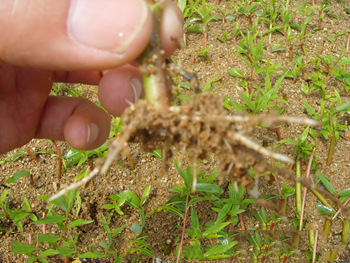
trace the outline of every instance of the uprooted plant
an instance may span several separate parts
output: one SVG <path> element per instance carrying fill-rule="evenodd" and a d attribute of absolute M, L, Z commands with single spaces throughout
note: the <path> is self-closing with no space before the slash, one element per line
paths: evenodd
<path fill-rule="evenodd" d="M 295 118 L 273 115 L 251 117 L 238 115 L 234 116 L 230 115 L 223 106 L 223 99 L 213 96 L 209 93 L 203 92 L 187 104 L 180 107 L 171 106 L 171 97 L 176 89 L 172 87 L 167 70 L 168 68 L 180 74 L 190 81 L 191 87 L 196 93 L 200 93 L 196 75 L 183 70 L 180 66 L 172 64 L 167 65 L 160 41 L 159 32 L 159 19 L 161 15 L 162 9 L 159 3 L 149 3 L 150 7 L 153 12 L 154 22 L 154 29 L 148 46 L 139 59 L 141 64 L 140 69 L 143 75 L 145 94 L 145 100 L 141 100 L 129 107 L 122 115 L 123 129 L 120 135 L 114 140 L 110 142 L 109 152 L 105 159 L 99 159 L 95 167 L 86 177 L 51 197 L 49 201 L 55 199 L 71 190 L 84 184 L 90 180 L 96 175 L 106 173 L 113 162 L 121 155 L 130 157 L 132 153 L 127 143 L 141 143 L 143 151 L 151 152 L 162 147 L 162 157 L 165 164 L 171 158 L 173 149 L 187 151 L 190 160 L 196 164 L 198 158 L 203 158 L 210 152 L 217 156 L 218 169 L 221 179 L 226 176 L 233 181 L 237 181 L 244 187 L 250 186 L 248 191 L 252 197 L 269 208 L 274 206 L 268 204 L 260 196 L 256 185 L 252 187 L 251 180 L 249 173 L 252 169 L 257 175 L 267 172 L 278 173 L 288 178 L 302 183 L 311 188 L 310 182 L 302 178 L 296 179 L 287 171 L 268 165 L 264 157 L 272 157 L 277 160 L 288 162 L 294 162 L 284 155 L 274 153 L 251 140 L 257 125 L 270 126 L 275 126 L 283 122 L 295 122 L 314 125 L 319 122 L 303 118 Z M 192 190 L 196 190 L 197 178 L 198 174 L 194 173 Z"/>

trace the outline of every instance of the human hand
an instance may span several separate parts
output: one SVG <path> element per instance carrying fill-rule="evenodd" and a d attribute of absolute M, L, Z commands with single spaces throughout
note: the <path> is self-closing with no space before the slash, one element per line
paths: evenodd
<path fill-rule="evenodd" d="M 133 102 L 142 94 L 142 78 L 138 69 L 128 64 L 138 57 L 146 46 L 152 32 L 152 17 L 145 0 L 49 0 L 43 1 L 11 0 L 0 2 L 0 31 L 2 35 L 0 39 L 0 154 L 28 143 L 33 138 L 43 138 L 57 140 L 66 140 L 73 148 L 88 150 L 100 146 L 108 137 L 110 126 L 108 115 L 90 101 L 79 98 L 49 96 L 53 82 L 66 82 L 99 85 L 99 99 L 104 108 L 112 114 L 118 116 L 128 105 L 126 100 Z M 164 11 L 162 21 L 161 37 L 166 56 L 170 56 L 177 46 L 171 42 L 171 37 L 181 37 L 182 27 L 182 15 L 176 4 L 168 0 L 163 0 Z"/>

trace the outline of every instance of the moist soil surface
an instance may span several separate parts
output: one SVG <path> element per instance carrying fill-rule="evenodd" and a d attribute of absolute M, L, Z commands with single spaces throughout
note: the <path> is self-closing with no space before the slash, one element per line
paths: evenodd
<path fill-rule="evenodd" d="M 113 164 L 106 174 L 97 176 L 84 186 L 78 188 L 81 199 L 81 209 L 77 216 L 77 205 L 73 205 L 72 218 L 94 221 L 89 224 L 70 229 L 69 234 L 73 236 L 79 233 L 76 245 L 80 252 L 92 251 L 105 252 L 98 244 L 102 241 L 107 242 L 107 236 L 102 225 L 102 214 L 107 218 L 110 211 L 101 207 L 114 202 L 107 196 L 129 190 L 141 197 L 144 190 L 151 184 L 151 191 L 143 207 L 146 214 L 167 202 L 174 194 L 167 190 L 183 182 L 175 168 L 173 157 L 185 168 L 196 163 L 200 172 L 204 172 L 208 177 L 217 167 L 221 176 L 215 181 L 223 190 L 223 197 L 227 198 L 227 181 L 235 177 L 239 183 L 251 188 L 257 184 L 260 196 L 277 193 L 276 184 L 271 176 L 260 177 L 258 182 L 246 173 L 247 166 L 253 167 L 260 172 L 272 170 L 264 163 L 270 159 L 239 141 L 232 139 L 232 134 L 244 128 L 243 134 L 258 145 L 273 149 L 278 142 L 274 127 L 267 128 L 247 123 L 222 121 L 222 116 L 243 116 L 234 111 L 228 111 L 222 107 L 222 102 L 227 95 L 237 102 L 243 104 L 239 93 L 246 93 L 240 83 L 241 79 L 230 76 L 227 71 L 237 67 L 247 77 L 251 71 L 235 53 L 235 44 L 231 36 L 225 44 L 217 39 L 224 32 L 232 32 L 234 22 L 242 21 L 242 29 L 249 20 L 236 11 L 234 21 L 212 20 L 208 26 L 208 43 L 211 47 L 208 53 L 208 59 L 195 55 L 204 48 L 203 34 L 189 32 L 185 35 L 187 47 L 176 52 L 172 58 L 190 72 L 196 71 L 202 88 L 216 76 L 218 81 L 212 83 L 212 95 L 205 93 L 198 96 L 192 91 L 181 88 L 178 92 L 193 99 L 181 112 L 173 112 L 171 117 L 147 110 L 149 106 L 142 102 L 132 106 L 137 110 L 123 117 L 125 128 L 128 119 L 137 117 L 141 120 L 128 135 L 130 151 L 124 151 L 117 164 Z M 10 209 L 23 209 L 23 198 L 27 197 L 33 212 L 40 218 L 49 204 L 37 196 L 50 196 L 72 183 L 81 171 L 92 167 L 97 156 L 92 156 L 80 166 L 74 165 L 65 169 L 58 180 L 58 152 L 50 141 L 34 139 L 27 145 L 0 156 L 0 160 L 19 152 L 27 152 L 18 159 L 1 164 L 0 193 L 10 188 L 11 197 L 9 203 Z M 307 28 L 313 35 L 304 39 L 306 51 L 306 75 L 316 72 L 315 66 L 310 62 L 322 51 L 322 56 L 339 56 L 347 41 L 347 34 L 340 37 L 334 44 L 327 40 L 328 35 L 333 36 L 350 29 L 350 17 L 344 12 L 343 3 L 333 2 L 331 12 L 337 15 L 339 20 L 325 15 L 320 31 L 312 31 L 318 24 L 318 15 L 314 16 Z M 316 140 L 317 168 L 329 181 L 337 192 L 350 188 L 349 172 L 350 160 L 349 138 L 343 133 L 336 144 L 332 164 L 326 165 L 330 141 L 323 138 Z M 154 251 L 153 262 L 172 262 L 176 261 L 175 246 L 167 256 L 162 252 L 167 239 L 174 240 L 181 235 L 182 218 L 173 213 L 161 211 L 148 216 L 142 233 L 148 234 L 148 242 Z M 350 259 L 349 245 L 345 247 L 341 245 L 342 220 L 338 219 L 333 222 L 328 243 L 322 238 L 323 228 L 327 216 L 319 213 L 315 207 L 316 197 L 308 190 L 305 209 L 306 229 L 319 230 L 318 250 L 320 262 L 326 262 L 326 251 L 338 249 L 337 259 L 348 263 Z M 28 234 L 33 232 L 32 239 L 35 244 L 36 233 L 42 233 L 42 226 L 32 224 L 29 218 L 23 219 L 23 234 L 9 218 L 1 217 L 0 248 L 1 262 L 24 262 L 28 257 L 18 254 L 11 254 L 11 243 L 17 241 L 28 244 Z M 308 83 L 299 76 L 295 82 L 289 78 L 284 79 L 277 95 L 288 100 L 283 115 L 297 117 L 309 117 L 301 99 L 306 100 L 315 109 L 320 109 L 321 92 L 316 90 L 307 95 L 301 90 L 301 86 Z M 138 235 L 129 229 L 134 222 L 141 223 L 138 211 L 130 206 L 122 205 L 123 215 L 113 214 L 109 227 L 114 230 L 126 224 L 125 229 L 112 239 L 119 256 L 134 247 L 129 241 Z M 287 261 L 294 262 L 307 262 L 304 251 L 308 250 L 308 230 L 295 232 L 292 219 L 297 217 L 295 211 L 295 195 L 288 197 L 286 219 L 275 224 L 273 238 L 284 236 L 294 237 L 298 232 L 300 253 L 296 253 Z M 243 234 L 253 234 L 252 228 L 263 229 L 251 212 L 261 209 L 261 204 L 250 204 L 243 215 L 245 231 L 233 238 L 239 243 L 234 248 L 246 251 L 235 258 L 233 262 L 252 262 L 251 254 L 253 247 Z M 282 69 L 293 69 L 295 62 L 290 60 L 287 50 L 272 53 L 271 48 L 283 36 L 273 31 L 270 45 L 269 34 L 263 35 L 264 47 L 264 60 L 281 66 L 279 71 L 271 74 L 271 80 L 274 84 L 282 73 Z M 193 205 L 201 226 L 216 219 L 217 213 L 212 210 L 213 204 L 207 200 Z M 305 124 L 286 123 L 279 125 L 282 139 L 297 140 L 305 128 Z M 96 87 L 75 84 L 62 87 L 62 96 L 69 96 L 65 90 L 82 88 L 80 95 L 97 103 Z M 336 89 L 344 103 L 349 101 L 349 94 L 345 92 L 342 82 L 330 77 L 325 93 L 333 94 Z M 284 163 L 283 169 L 276 173 L 280 184 L 285 182 L 290 187 L 295 187 L 295 182 L 286 178 L 295 173 L 295 165 Z M 30 171 L 33 176 L 34 183 L 26 176 L 14 183 L 7 183 L 7 179 L 20 170 Z M 294 146 L 284 145 L 275 151 L 294 159 Z M 67 236 L 54 224 L 47 224 L 46 233 Z M 163 147 L 167 162 L 146 152 Z M 126 263 L 137 257 L 140 262 L 150 262 L 147 257 L 140 254 L 132 254 L 124 258 Z M 295 59 L 303 54 L 296 38 L 291 42 Z M 272 199 L 267 207 L 269 214 L 281 205 L 279 199 Z M 253 82 L 264 90 L 265 80 L 262 74 L 256 74 Z M 64 142 L 56 142 L 64 156 L 71 148 Z M 292 23 L 300 24 L 300 18 L 292 4 L 293 15 Z M 256 30 L 263 32 L 269 28 L 260 21 Z M 306 174 L 307 159 L 302 159 L 302 177 Z M 173 105 L 183 105 L 187 103 L 177 98 Z M 347 115 L 337 118 L 342 124 L 347 122 Z M 194 142 L 191 138 L 195 133 L 203 140 Z M 203 241 L 204 245 L 216 244 L 217 240 Z M 186 80 L 174 75 L 175 83 Z M 277 262 L 271 254 L 265 261 Z M 191 227 L 191 216 L 187 217 L 187 228 Z M 57 214 L 64 215 L 62 209 L 54 208 Z M 30 157 L 29 153 L 36 153 L 37 161 Z M 234 230 L 242 230 L 242 224 L 238 223 Z M 326 108 L 330 108 L 333 102 L 325 101 Z M 261 116 L 269 114 L 268 109 L 260 112 Z M 220 1 L 219 7 L 225 8 L 226 2 Z M 260 61 L 259 66 L 266 67 L 266 62 Z M 91 262 L 107 262 L 107 260 L 99 259 Z M 350 50 L 345 52 L 345 57 L 350 57 Z M 349 219 L 349 213 L 343 213 L 344 218 Z M 193 116 L 202 121 L 193 122 Z M 256 117 L 262 123 L 265 117 Z M 61 261 L 51 257 L 53 263 Z M 252 198 L 248 191 L 245 198 Z M 269 119 L 276 118 L 270 112 Z M 216 261 L 228 262 L 228 258 Z M 223 138 L 230 141 L 222 144 Z M 263 237 L 269 233 L 261 232 Z M 195 193 L 193 197 L 201 196 Z M 185 242 L 190 238 L 185 236 Z"/>

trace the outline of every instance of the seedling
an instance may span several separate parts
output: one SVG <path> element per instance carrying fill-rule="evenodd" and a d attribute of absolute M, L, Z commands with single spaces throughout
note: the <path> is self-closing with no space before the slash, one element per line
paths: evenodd
<path fill-rule="evenodd" d="M 237 10 L 245 16 L 241 19 L 240 27 L 247 16 L 248 18 L 248 27 L 250 24 L 252 19 L 252 15 L 254 11 L 255 11 L 259 4 L 259 3 L 251 1 L 252 0 L 245 0 L 241 2 L 243 3 L 238 2 L 238 3 L 240 6 L 241 7 Z"/>
<path fill-rule="evenodd" d="M 319 25 L 318 23 L 319 28 L 321 28 L 323 19 L 326 14 L 333 17 L 337 18 L 337 16 L 333 14 L 328 14 L 329 10 L 333 8 L 333 6 L 327 5 L 329 2 L 328 0 L 323 0 L 321 7 L 320 5 L 319 16 Z"/>
<path fill-rule="evenodd" d="M 23 198 L 23 205 L 25 210 L 19 209 L 11 209 L 10 206 L 10 197 L 11 195 L 9 193 L 10 189 L 8 189 L 2 192 L 0 199 L 0 207 L 2 211 L 2 213 L 0 213 L 0 218 L 3 217 L 9 218 L 19 229 L 22 233 L 23 231 L 23 227 L 22 220 L 28 217 L 33 221 L 37 221 L 38 219 L 36 215 L 32 212 L 31 207 L 26 197 Z M 6 229 L 0 228 L 0 230 L 4 231 L 8 231 Z M 7 198 L 6 203 L 4 203 L 4 202 L 6 198 L 7 195 Z"/>
<path fill-rule="evenodd" d="M 257 62 L 262 60 L 263 58 L 263 39 L 261 38 L 258 44 L 254 46 L 253 40 L 257 37 L 257 33 L 254 35 L 252 35 L 248 32 L 247 36 L 242 33 L 241 34 L 243 41 L 240 41 L 239 46 L 237 46 L 238 53 L 237 56 L 243 60 L 250 69 L 250 84 L 249 91 L 252 92 L 253 84 L 253 78 L 256 68 L 259 68 Z M 247 59 L 240 55 L 240 54 L 244 54 L 247 58 Z"/>
<path fill-rule="evenodd" d="M 200 32 L 204 34 L 204 48 L 207 48 L 207 41 L 208 35 L 207 37 L 208 23 L 213 19 L 217 20 L 219 18 L 215 15 L 211 15 L 212 9 L 213 11 L 213 6 L 214 4 L 207 6 L 206 0 L 202 0 L 201 6 L 200 8 L 196 8 L 195 11 L 199 16 L 196 20 L 197 21 L 201 21 L 204 25 L 203 27 L 199 26 L 193 26 L 189 28 L 188 28 L 187 32 Z M 192 23 L 195 22 L 194 20 Z"/>
<path fill-rule="evenodd" d="M 293 58 L 293 54 L 292 47 L 290 46 L 290 42 L 296 37 L 293 33 L 292 35 L 291 27 L 289 24 L 291 20 L 293 14 L 288 8 L 289 6 L 287 5 L 282 7 L 283 9 L 282 13 L 283 25 L 283 33 L 284 37 L 283 37 L 278 41 L 285 40 L 287 48 L 289 53 L 289 58 L 291 62 Z"/>
<path fill-rule="evenodd" d="M 232 0 L 228 5 L 227 3 L 225 9 L 218 6 L 215 8 L 221 11 L 222 15 L 222 22 L 224 23 L 226 21 L 231 21 L 235 20 L 235 15 L 231 12 L 238 10 L 238 8 L 234 8 L 230 9 L 232 5 L 235 1 L 236 0 Z"/>
<path fill-rule="evenodd" d="M 330 110 L 325 109 L 324 102 L 322 98 L 321 101 L 320 114 L 317 114 L 313 108 L 305 101 L 303 100 L 304 105 L 306 109 L 314 120 L 322 121 L 322 127 L 318 129 L 320 134 L 325 138 L 328 139 L 329 135 L 331 135 L 331 141 L 328 153 L 327 164 L 328 166 L 331 165 L 332 160 L 336 141 L 339 139 L 340 134 L 344 133 L 346 125 L 339 123 L 336 116 L 338 113 L 342 113 L 342 116 L 350 107 L 350 102 L 343 104 L 340 97 L 338 92 L 335 90 L 335 94 L 339 107 L 335 109 L 333 104 Z"/>
<path fill-rule="evenodd" d="M 284 72 L 287 72 L 286 78 L 292 78 L 293 80 L 293 84 L 295 84 L 297 80 L 298 76 L 300 76 L 302 72 L 302 78 L 305 79 L 305 65 L 303 60 L 303 56 L 301 56 L 297 58 L 294 58 L 295 64 L 292 71 L 285 69 L 284 68 Z M 302 90 L 307 93 L 305 94 L 308 94 L 308 90 L 305 90 L 305 88 Z"/>
<path fill-rule="evenodd" d="M 32 172 L 30 172 L 26 170 L 22 170 L 15 172 L 13 176 L 6 180 L 6 182 L 10 183 L 14 183 L 18 181 L 21 178 L 25 176 L 29 176 L 30 178 L 30 183 L 33 187 L 34 183 L 34 181 L 33 177 Z"/>
<path fill-rule="evenodd" d="M 208 61 L 206 62 L 210 63 L 209 56 L 208 58 L 208 53 L 212 45 L 209 45 L 209 46 L 202 50 L 197 53 L 195 58 L 194 61 L 194 65 L 196 62 L 196 58 L 199 57 L 203 57 Z"/>
<path fill-rule="evenodd" d="M 227 44 L 228 39 L 232 32 L 228 33 L 227 33 L 224 31 L 222 31 L 222 37 L 218 37 L 216 38 L 225 44 Z"/>
<path fill-rule="evenodd" d="M 301 50 L 303 51 L 304 56 L 307 56 L 307 54 L 303 41 L 306 37 L 313 35 L 314 34 L 307 34 L 306 27 L 308 25 L 315 13 L 315 12 L 311 11 L 319 6 L 311 6 L 307 9 L 307 0 L 302 0 L 302 4 L 300 7 L 298 3 L 295 3 L 296 8 L 301 18 L 301 25 L 292 24 L 291 27 L 295 28 L 300 30 L 300 33 L 296 35 L 296 38 L 298 38 L 300 43 Z"/>
<path fill-rule="evenodd" d="M 264 9 L 264 11 L 260 13 L 256 13 L 261 19 L 265 21 L 269 28 L 268 32 L 269 34 L 269 44 L 271 44 L 272 31 L 279 30 L 281 29 L 281 26 L 277 26 L 276 21 L 277 18 L 282 8 L 282 4 L 276 6 L 278 0 L 272 0 L 271 3 L 260 1 L 262 2 L 260 2 Z"/>

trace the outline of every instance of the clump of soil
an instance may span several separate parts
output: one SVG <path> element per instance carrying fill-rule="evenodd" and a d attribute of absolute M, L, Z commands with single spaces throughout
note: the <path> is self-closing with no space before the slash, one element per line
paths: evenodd
<path fill-rule="evenodd" d="M 116 139 L 115 148 L 110 149 L 111 155 L 115 155 L 116 151 L 129 155 L 130 151 L 128 147 L 117 147 L 127 142 L 132 143 L 142 143 L 142 150 L 148 152 L 161 148 L 163 149 L 163 159 L 165 164 L 171 157 L 173 148 L 180 150 L 189 154 L 191 161 L 196 162 L 198 158 L 204 159 L 209 151 L 217 157 L 218 161 L 218 170 L 221 177 L 226 175 L 233 181 L 237 181 L 241 183 L 243 187 L 247 187 L 250 183 L 249 168 L 253 168 L 259 174 L 276 169 L 267 164 L 264 155 L 285 158 L 269 151 L 251 140 L 253 136 L 257 123 L 277 123 L 278 117 L 273 115 L 248 118 L 243 116 L 230 116 L 223 106 L 222 98 L 215 97 L 210 93 L 202 93 L 187 104 L 180 107 L 171 107 L 168 112 L 155 110 L 152 105 L 144 101 L 140 101 L 126 110 L 122 117 L 123 124 L 125 128 L 122 133 L 121 137 Z M 243 125 L 236 122 L 245 120 Z"/>

